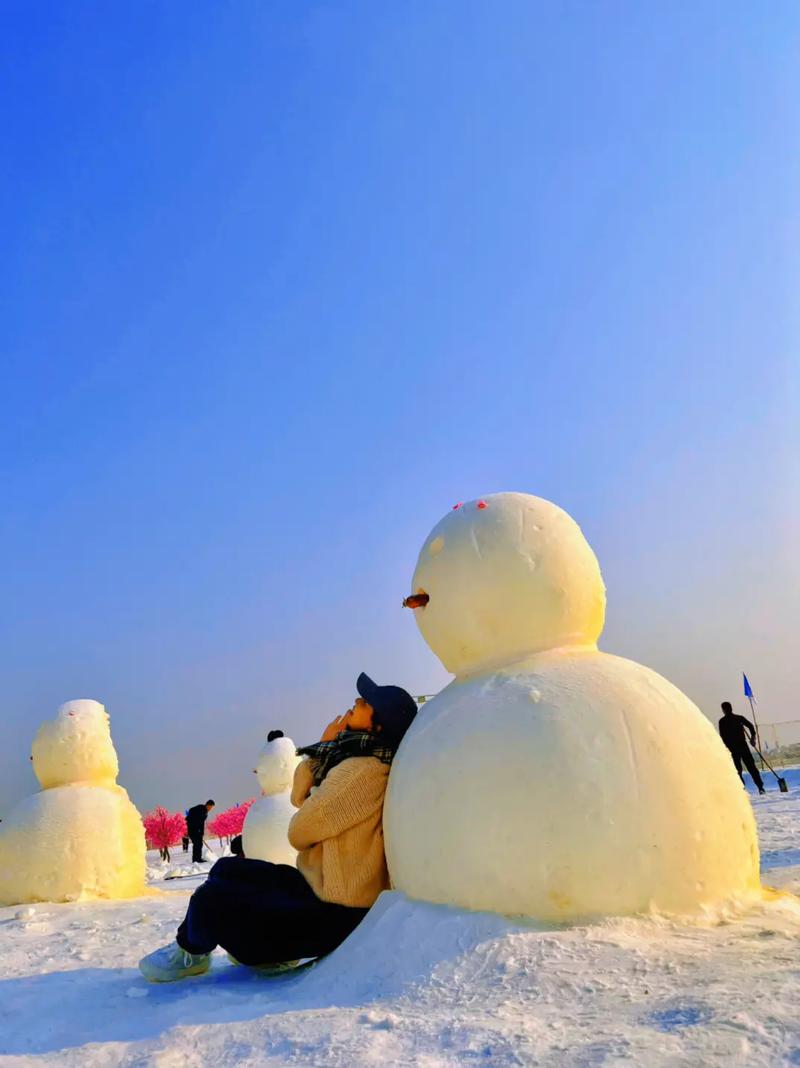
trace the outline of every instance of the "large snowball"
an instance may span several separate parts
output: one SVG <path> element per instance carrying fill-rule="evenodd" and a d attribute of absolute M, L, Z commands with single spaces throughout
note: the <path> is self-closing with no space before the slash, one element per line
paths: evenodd
<path fill-rule="evenodd" d="M 122 788 L 78 784 L 47 789 L 25 799 L 16 806 L 0 826 L 0 905 L 42 901 L 72 901 L 90 898 L 124 898 L 143 894 L 145 887 L 145 848 L 143 827 L 137 811 Z"/>
<path fill-rule="evenodd" d="M 74 700 L 61 705 L 54 719 L 42 724 L 32 744 L 33 769 L 43 788 L 85 781 L 114 782 L 118 773 L 118 759 L 111 739 L 109 718 L 103 705 L 93 700 Z"/>
<path fill-rule="evenodd" d="M 259 754 L 255 770 L 263 796 L 290 792 L 295 770 L 302 758 L 297 756 L 295 743 L 290 738 L 283 736 L 266 743 Z"/>
<path fill-rule="evenodd" d="M 249 859 L 258 859 L 278 864 L 296 865 L 297 852 L 288 842 L 288 829 L 290 821 L 296 810 L 292 805 L 288 794 L 274 794 L 259 798 L 250 808 L 245 819 L 242 835 L 242 843 L 245 856 Z"/>
<path fill-rule="evenodd" d="M 425 592 L 431 597 L 426 607 L 413 610 L 424 639 L 450 672 L 464 674 L 527 656 L 536 651 L 568 645 L 594 645 L 603 628 L 605 607 L 605 590 L 596 557 L 575 521 L 556 505 L 535 496 L 517 493 L 499 493 L 457 507 L 435 526 L 423 545 L 412 581 L 413 593 Z"/>
<path fill-rule="evenodd" d="M 758 852 L 752 811 L 729 757 L 710 724 L 686 696 L 653 671 L 630 661 L 596 652 L 544 652 L 512 668 L 455 682 L 423 706 L 402 744 L 391 771 L 384 813 L 387 859 L 394 886 L 413 896 L 435 902 L 559 921 L 656 909 L 680 912 L 758 888 Z M 449 640 L 439 620 L 432 643 L 440 653 Z M 434 574 L 431 605 L 439 591 Z M 562 524 L 571 540 L 571 526 Z"/>

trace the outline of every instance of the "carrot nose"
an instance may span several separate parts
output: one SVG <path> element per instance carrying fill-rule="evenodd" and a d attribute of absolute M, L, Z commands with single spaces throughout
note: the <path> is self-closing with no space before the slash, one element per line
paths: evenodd
<path fill-rule="evenodd" d="M 430 599 L 429 595 L 426 593 L 420 593 L 406 597 L 403 601 L 403 606 L 415 609 L 427 605 Z"/>

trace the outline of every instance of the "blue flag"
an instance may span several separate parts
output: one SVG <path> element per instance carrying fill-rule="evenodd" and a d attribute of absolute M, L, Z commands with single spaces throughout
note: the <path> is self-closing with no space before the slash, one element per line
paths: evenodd
<path fill-rule="evenodd" d="M 744 688 L 744 694 L 746 697 L 755 701 L 755 698 L 753 693 L 752 688 L 746 675 L 743 672 Z"/>

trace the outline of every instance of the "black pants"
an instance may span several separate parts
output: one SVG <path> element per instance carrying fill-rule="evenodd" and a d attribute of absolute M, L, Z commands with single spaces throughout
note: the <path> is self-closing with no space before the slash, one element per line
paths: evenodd
<path fill-rule="evenodd" d="M 190 835 L 192 846 L 192 862 L 196 863 L 202 861 L 203 837 L 203 833 L 201 832 L 198 834 L 194 834 Z"/>
<path fill-rule="evenodd" d="M 742 763 L 746 767 L 759 791 L 764 790 L 762 778 L 757 768 L 752 754 L 749 748 L 746 744 L 744 747 L 730 750 L 733 761 L 740 778 L 744 781 L 742 774 Z"/>
<path fill-rule="evenodd" d="M 209 953 L 219 944 L 242 964 L 253 965 L 282 962 L 325 955 L 343 942 L 367 914 L 367 909 L 342 906 L 319 900 L 297 868 L 252 859 L 223 858 L 214 865 L 206 882 L 193 893 L 186 916 L 177 933 L 177 942 L 182 948 L 194 954 Z"/>

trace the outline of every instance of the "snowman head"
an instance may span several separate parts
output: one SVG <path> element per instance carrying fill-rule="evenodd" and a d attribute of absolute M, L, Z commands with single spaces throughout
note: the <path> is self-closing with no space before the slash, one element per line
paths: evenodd
<path fill-rule="evenodd" d="M 81 782 L 113 783 L 118 773 L 118 762 L 110 733 L 109 718 L 103 705 L 93 700 L 74 700 L 61 705 L 54 719 L 41 724 L 32 746 L 33 769 L 42 787 L 47 788 Z"/>
<path fill-rule="evenodd" d="M 412 607 L 423 637 L 447 669 L 457 675 L 474 673 L 523 658 L 539 651 L 567 646 L 594 646 L 604 626 L 605 589 L 596 557 L 577 524 L 566 512 L 544 499 L 522 493 L 500 493 L 456 506 L 432 529 L 421 550 L 413 579 Z"/>
<path fill-rule="evenodd" d="M 291 787 L 296 767 L 300 760 L 297 756 L 295 743 L 289 738 L 281 736 L 268 741 L 261 751 L 255 770 L 263 795 L 271 795 L 288 791 Z"/>

